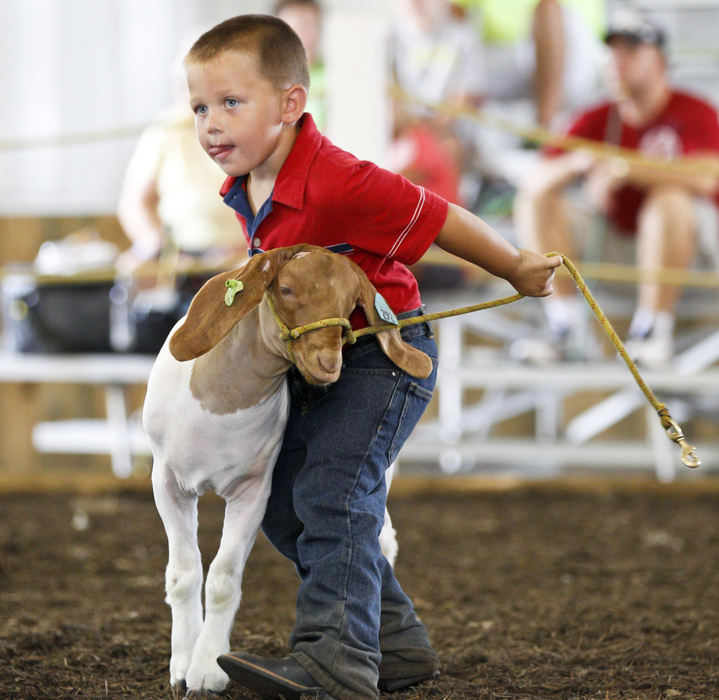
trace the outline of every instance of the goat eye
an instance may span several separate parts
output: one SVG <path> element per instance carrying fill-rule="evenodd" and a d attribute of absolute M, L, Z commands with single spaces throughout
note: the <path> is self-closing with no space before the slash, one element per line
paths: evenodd
<path fill-rule="evenodd" d="M 284 286 L 280 286 L 279 289 L 280 293 L 284 296 L 291 296 L 292 294 L 292 290 L 288 287 Z"/>

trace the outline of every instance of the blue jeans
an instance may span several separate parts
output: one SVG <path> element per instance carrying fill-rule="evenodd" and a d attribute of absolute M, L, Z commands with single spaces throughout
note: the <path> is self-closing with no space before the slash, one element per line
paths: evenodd
<path fill-rule="evenodd" d="M 293 561 L 302 580 L 297 597 L 295 625 L 290 640 L 294 656 L 329 693 L 341 700 L 378 697 L 377 678 L 402 678 L 433 673 L 440 665 L 424 626 L 416 616 L 411 601 L 402 590 L 389 563 L 381 553 L 378 536 L 383 524 L 386 495 L 385 470 L 392 463 L 429 403 L 436 380 L 436 346 L 428 323 L 403 328 L 403 339 L 432 357 L 434 368 L 429 379 L 414 379 L 395 366 L 382 352 L 374 336 L 363 337 L 345 351 L 345 360 L 339 381 L 324 390 L 307 385 L 295 370 L 290 372 L 291 408 L 283 444 L 273 475 L 272 491 L 263 524 L 264 532 L 279 551 Z"/>

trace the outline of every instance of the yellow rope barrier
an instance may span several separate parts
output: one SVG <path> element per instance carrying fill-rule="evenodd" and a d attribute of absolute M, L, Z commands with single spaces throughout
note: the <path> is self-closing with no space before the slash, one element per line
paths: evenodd
<path fill-rule="evenodd" d="M 0 151 L 28 150 L 40 148 L 61 147 L 120 140 L 139 137 L 149 126 L 161 126 L 165 128 L 186 128 L 186 124 L 175 120 L 156 119 L 142 123 L 94 131 L 74 132 L 50 135 L 42 135 L 30 137 L 4 138 L 0 139 Z M 192 119 L 192 115 L 188 108 L 190 124 Z"/>
<path fill-rule="evenodd" d="M 66 275 L 60 274 L 35 274 L 31 268 L 10 266 L 0 271 L 0 281 L 5 277 L 28 274 L 32 276 L 34 281 L 40 285 L 53 285 L 82 284 L 111 282 L 126 277 L 113 267 L 93 269 Z M 227 263 L 207 265 L 201 262 L 166 261 L 160 260 L 142 263 L 130 276 L 133 280 L 139 281 L 156 279 L 160 277 L 173 277 L 179 275 L 197 276 L 204 275 L 209 276 L 225 271 L 229 268 Z"/>
<path fill-rule="evenodd" d="M 663 268 L 641 269 L 631 265 L 624 264 L 581 262 L 577 265 L 585 278 L 614 282 L 657 283 L 702 288 L 719 288 L 719 274 L 710 271 L 688 270 L 677 268 Z"/>
<path fill-rule="evenodd" d="M 640 283 L 647 282 L 702 288 L 719 288 L 719 273 L 707 270 L 689 270 L 678 268 L 656 268 L 640 269 L 632 265 L 626 264 L 580 261 L 575 264 L 585 278 L 617 283 L 628 282 Z M 458 267 L 475 272 L 478 276 L 490 278 L 489 273 L 484 273 L 473 264 L 456 257 L 439 249 L 430 248 L 419 263 L 450 267 Z"/>
<path fill-rule="evenodd" d="M 427 103 L 414 98 L 397 86 L 390 88 L 390 96 L 399 101 L 417 106 L 450 119 L 465 118 L 516 136 L 530 142 L 540 145 L 554 146 L 565 150 L 585 150 L 600 158 L 611 161 L 616 161 L 621 168 L 626 164 L 635 164 L 685 175 L 707 175 L 719 177 L 719 161 L 715 158 L 694 157 L 669 160 L 649 157 L 634 150 L 611 144 L 581 137 L 558 134 L 540 126 L 523 126 L 483 110 L 451 105 L 446 103 Z"/>
<path fill-rule="evenodd" d="M 629 264 L 601 263 L 581 261 L 576 264 L 585 279 L 593 279 L 613 283 L 631 282 L 636 283 L 649 282 L 690 287 L 715 289 L 719 288 L 719 274 L 711 271 L 687 270 L 676 268 L 663 268 L 639 269 Z M 36 275 L 30 269 L 10 267 L 0 270 L 0 280 L 8 276 L 28 273 L 40 285 L 97 283 L 112 282 L 118 278 L 118 272 L 113 268 L 90 270 L 69 275 Z M 152 261 L 144 263 L 131 275 L 134 280 L 154 279 L 167 274 L 186 275 L 212 275 L 225 271 L 228 264 L 216 265 L 209 265 L 196 262 L 185 262 L 173 263 Z M 470 263 L 443 252 L 430 250 L 419 262 L 435 265 L 457 267 L 469 270 L 480 276 L 490 278 L 489 274 L 484 275 L 480 269 Z"/>
<path fill-rule="evenodd" d="M 125 139 L 138 137 L 149 124 L 143 124 L 98 131 L 70 133 L 24 138 L 0 139 L 0 151 L 27 150 L 41 148 L 71 146 Z"/>

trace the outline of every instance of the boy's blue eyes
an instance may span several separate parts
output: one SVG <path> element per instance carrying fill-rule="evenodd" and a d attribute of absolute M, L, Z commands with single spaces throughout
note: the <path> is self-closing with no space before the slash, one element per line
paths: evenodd
<path fill-rule="evenodd" d="M 234 108 L 240 105 L 240 101 L 235 98 L 226 98 L 224 103 L 227 108 Z M 205 115 L 208 111 L 208 107 L 205 105 L 198 105 L 193 108 L 196 115 Z"/>

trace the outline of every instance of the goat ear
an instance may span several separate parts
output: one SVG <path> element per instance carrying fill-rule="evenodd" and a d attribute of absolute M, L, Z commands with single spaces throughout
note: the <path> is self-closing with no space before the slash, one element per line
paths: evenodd
<path fill-rule="evenodd" d="M 404 341 L 401 337 L 399 329 L 390 329 L 376 334 L 377 339 L 384 353 L 392 362 L 412 376 L 419 378 L 427 378 L 432 372 L 432 360 L 427 354 L 413 347 Z M 388 323 L 379 314 L 375 304 L 377 292 L 362 270 L 358 267 L 357 272 L 360 283 L 360 292 L 358 300 L 358 304 L 363 310 L 370 325 L 382 325 Z"/>
<path fill-rule="evenodd" d="M 179 361 L 194 359 L 204 354 L 216 346 L 247 313 L 259 304 L 281 265 L 306 247 L 293 246 L 273 250 L 252 256 L 242 267 L 216 275 L 206 282 L 194 297 L 183 323 L 172 335 L 169 345 L 171 354 Z M 230 291 L 228 280 L 237 280 L 242 283 Z M 231 304 L 226 304 L 226 294 Z"/>

